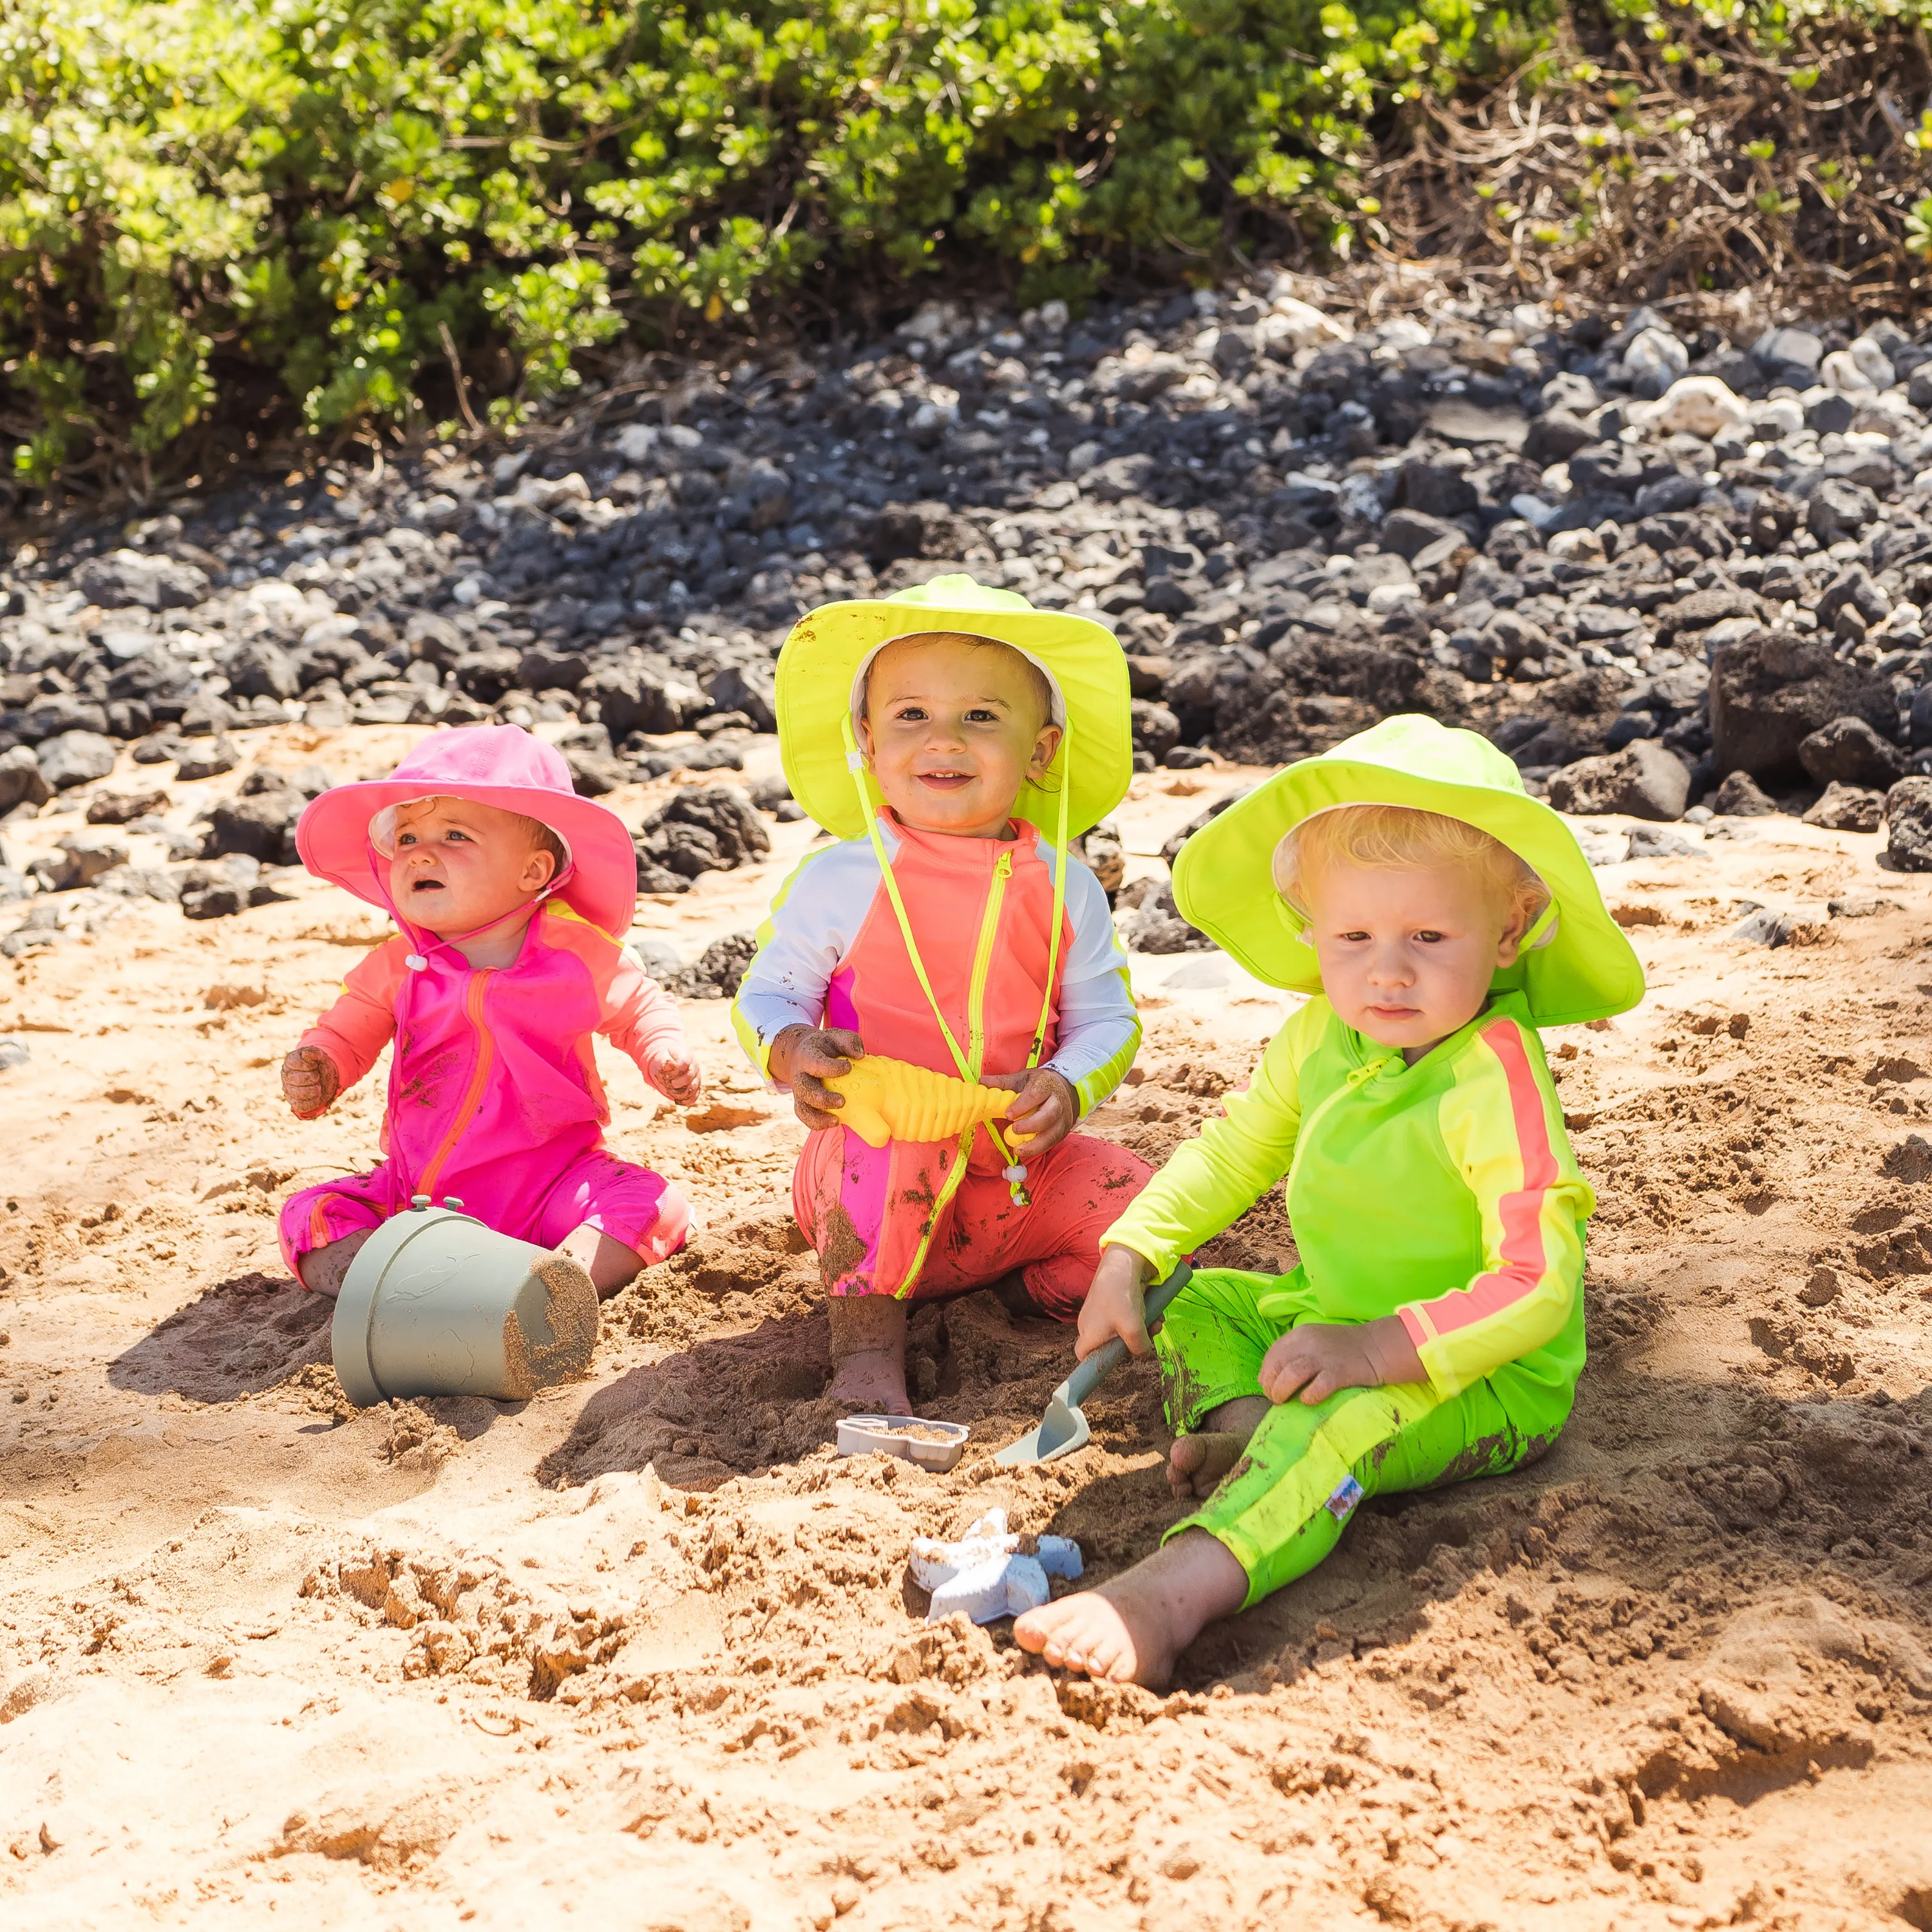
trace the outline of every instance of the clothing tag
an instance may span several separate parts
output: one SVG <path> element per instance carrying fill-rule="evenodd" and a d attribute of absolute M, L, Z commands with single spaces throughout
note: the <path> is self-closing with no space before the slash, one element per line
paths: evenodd
<path fill-rule="evenodd" d="M 1363 1498 L 1364 1492 L 1360 1483 L 1352 1474 L 1346 1476 L 1327 1499 L 1323 1507 L 1339 1522 L 1346 1520 Z"/>

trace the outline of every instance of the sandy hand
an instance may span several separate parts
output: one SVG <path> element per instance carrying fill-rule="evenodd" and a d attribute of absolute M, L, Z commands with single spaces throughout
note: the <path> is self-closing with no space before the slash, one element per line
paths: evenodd
<path fill-rule="evenodd" d="M 1060 1074 L 1045 1068 L 1037 1068 L 1018 1074 L 982 1076 L 981 1084 L 1015 1093 L 1005 1117 L 1004 1131 L 1020 1162 L 1043 1152 L 1066 1138 L 1078 1120 L 1078 1100 L 1072 1084 Z"/>
<path fill-rule="evenodd" d="M 280 1070 L 283 1094 L 298 1118 L 314 1119 L 325 1113 L 340 1091 L 340 1075 L 331 1059 L 318 1048 L 297 1047 L 285 1058 Z"/>
<path fill-rule="evenodd" d="M 1317 1406 L 1340 1389 L 1426 1381 L 1426 1374 L 1400 1317 L 1392 1316 L 1364 1324 L 1304 1323 L 1276 1342 L 1264 1355 L 1259 1378 L 1263 1394 L 1273 1402 L 1284 1402 L 1298 1396 L 1308 1406 Z"/>
<path fill-rule="evenodd" d="M 1124 1341 L 1131 1354 L 1144 1358 L 1151 1349 L 1144 1311 L 1144 1286 L 1149 1267 L 1144 1258 L 1131 1249 L 1112 1244 L 1105 1247 L 1077 1321 L 1076 1355 L 1082 1360 L 1117 1336 Z"/>
<path fill-rule="evenodd" d="M 801 1026 L 784 1029 L 773 1042 L 768 1068 L 775 1081 L 792 1089 L 796 1115 L 810 1130 L 818 1130 L 839 1125 L 838 1110 L 843 1105 L 842 1097 L 824 1083 L 850 1072 L 852 1062 L 863 1057 L 863 1043 L 857 1033 L 844 1029 L 812 1029 Z"/>
<path fill-rule="evenodd" d="M 700 1098 L 702 1090 L 701 1073 L 687 1050 L 680 1047 L 666 1050 L 651 1058 L 645 1070 L 649 1082 L 668 1098 L 680 1106 L 691 1106 Z"/>

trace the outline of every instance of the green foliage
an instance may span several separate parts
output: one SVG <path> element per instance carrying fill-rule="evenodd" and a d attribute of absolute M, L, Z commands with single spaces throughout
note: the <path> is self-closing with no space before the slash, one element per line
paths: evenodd
<path fill-rule="evenodd" d="M 0 412 L 20 476 L 42 482 L 100 447 L 157 455 L 240 394 L 266 419 L 278 397 L 312 434 L 332 436 L 428 427 L 422 397 L 477 398 L 503 424 L 572 386 L 582 354 L 628 329 L 660 340 L 686 323 L 722 321 L 812 288 L 830 307 L 862 309 L 912 276 L 973 266 L 1003 267 L 1021 302 L 1087 297 L 1112 271 L 1198 278 L 1227 263 L 1230 249 L 1288 239 L 1337 253 L 1386 234 L 1360 170 L 1416 104 L 1493 84 L 1559 91 L 1598 79 L 1594 64 L 1562 65 L 1556 0 L 12 0 L 0 17 Z M 1702 0 L 1694 13 L 1772 48 L 1817 13 L 1774 0 Z M 1693 13 L 1677 0 L 1598 0 L 1616 31 L 1672 43 Z M 1590 140 L 1612 156 L 1634 121 L 1634 93 Z M 1823 0 L 1894 20 L 1901 0 Z"/>

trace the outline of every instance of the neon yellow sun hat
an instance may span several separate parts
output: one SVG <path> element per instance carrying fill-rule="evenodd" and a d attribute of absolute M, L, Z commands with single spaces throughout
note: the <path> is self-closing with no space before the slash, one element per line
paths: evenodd
<path fill-rule="evenodd" d="M 1222 813 L 1184 844 L 1174 866 L 1174 895 L 1180 911 L 1257 977 L 1286 989 L 1319 992 L 1319 967 L 1300 920 L 1273 887 L 1272 857 L 1281 838 L 1316 813 L 1347 805 L 1372 803 L 1408 807 L 1460 820 L 1489 833 L 1531 867 L 1552 893 L 1551 905 L 1532 927 L 1517 963 L 1495 976 L 1496 990 L 1521 990 L 1538 1026 L 1561 1025 L 1606 1017 L 1636 1006 L 1646 993 L 1642 969 L 1626 936 L 1609 916 L 1592 870 L 1568 824 L 1548 806 L 1527 796 L 1514 761 L 1480 735 L 1414 714 L 1391 717 L 1322 754 L 1291 765 Z"/>
<path fill-rule="evenodd" d="M 826 604 L 801 619 L 790 633 L 777 662 L 776 706 L 783 768 L 796 801 L 811 819 L 842 840 L 866 836 L 881 802 L 860 752 L 856 727 L 863 704 L 864 676 L 878 651 L 901 637 L 932 632 L 958 632 L 988 638 L 1018 650 L 1046 676 L 1054 696 L 1053 721 L 1064 733 L 1043 787 L 1023 784 L 1013 812 L 1053 838 L 1079 836 L 1118 806 L 1132 778 L 1132 733 L 1127 666 L 1119 642 L 1102 624 L 1072 614 L 1035 608 L 1018 594 L 981 585 L 968 574 L 954 573 L 886 598 Z"/>

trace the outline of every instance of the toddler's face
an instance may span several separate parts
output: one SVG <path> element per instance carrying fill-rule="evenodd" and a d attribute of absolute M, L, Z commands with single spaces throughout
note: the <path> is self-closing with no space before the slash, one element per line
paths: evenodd
<path fill-rule="evenodd" d="M 1039 691 L 1025 659 L 1003 646 L 908 642 L 887 646 L 871 666 L 862 735 L 883 796 L 901 822 L 916 830 L 970 837 L 1002 838 L 1023 782 L 1043 775 L 1058 748 L 1062 733 L 1043 719 Z"/>
<path fill-rule="evenodd" d="M 1522 912 L 1503 904 L 1474 873 L 1454 866 L 1376 868 L 1338 861 L 1318 870 L 1304 883 L 1312 919 L 1307 936 L 1317 952 L 1324 992 L 1343 1022 L 1382 1046 L 1403 1050 L 1412 1062 L 1480 1012 L 1496 971 L 1515 961 L 1526 923 Z"/>
<path fill-rule="evenodd" d="M 527 824 L 509 812 L 460 800 L 441 797 L 404 806 L 399 810 L 389 875 L 390 894 L 404 919 L 440 936 L 471 932 L 508 915 L 533 898 L 549 880 L 556 864 L 551 853 L 533 846 Z"/>

